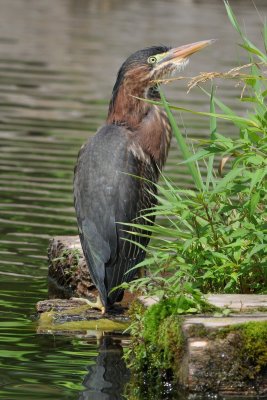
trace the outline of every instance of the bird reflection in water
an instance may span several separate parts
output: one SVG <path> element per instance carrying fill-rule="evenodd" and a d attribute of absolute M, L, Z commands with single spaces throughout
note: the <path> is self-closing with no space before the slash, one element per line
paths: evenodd
<path fill-rule="evenodd" d="M 121 338 L 116 339 L 110 336 L 103 336 L 101 339 L 95 364 L 88 367 L 88 373 L 84 379 L 83 384 L 86 388 L 79 396 L 78 400 L 122 400 L 126 398 L 123 395 L 124 387 L 129 379 L 129 372 L 126 367 L 123 357 L 123 349 L 121 345 Z"/>

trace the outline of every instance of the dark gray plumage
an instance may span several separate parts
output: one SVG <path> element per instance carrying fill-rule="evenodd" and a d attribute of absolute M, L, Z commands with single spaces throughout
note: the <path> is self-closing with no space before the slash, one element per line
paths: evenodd
<path fill-rule="evenodd" d="M 148 182 L 143 179 L 135 178 L 140 175 L 144 178 L 156 182 L 158 175 L 158 169 L 155 162 L 147 164 L 135 158 L 129 150 L 130 140 L 128 132 L 125 128 L 114 125 L 106 125 L 98 131 L 96 135 L 81 149 L 75 171 L 74 190 L 75 205 L 81 242 L 91 275 L 99 291 L 102 303 L 106 307 L 119 300 L 122 294 L 119 290 L 109 293 L 111 289 L 126 281 L 132 280 L 137 271 L 127 272 L 145 257 L 145 252 L 135 245 L 124 239 L 139 240 L 125 231 L 131 228 L 120 224 L 131 222 L 140 215 L 140 211 L 152 205 L 156 199 L 148 192 Z M 145 247 L 148 242 L 147 238 L 138 238 Z M 150 183 L 149 188 L 155 190 Z M 143 222 L 139 218 L 138 223 Z"/>

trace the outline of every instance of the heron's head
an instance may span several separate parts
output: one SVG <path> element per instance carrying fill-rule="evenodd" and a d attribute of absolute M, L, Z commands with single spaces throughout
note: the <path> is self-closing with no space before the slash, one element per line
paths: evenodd
<path fill-rule="evenodd" d="M 149 88 L 155 85 L 155 81 L 158 80 L 168 78 L 185 67 L 188 62 L 189 57 L 200 50 L 211 44 L 214 40 L 207 40 L 185 45 L 179 47 L 171 48 L 164 46 L 155 46 L 143 49 L 136 52 L 129 56 L 122 65 L 119 71 L 116 83 L 114 87 L 113 94 L 117 92 L 121 85 L 127 86 L 128 90 L 131 94 L 135 94 L 144 95 Z"/>
<path fill-rule="evenodd" d="M 127 58 L 119 70 L 116 82 L 114 86 L 109 108 L 107 121 L 110 123 L 127 123 L 128 126 L 137 126 L 143 117 L 147 112 L 149 105 L 137 99 L 138 97 L 145 98 L 159 98 L 157 81 L 172 76 L 175 72 L 184 68 L 188 61 L 188 58 L 193 54 L 211 44 L 214 40 L 206 40 L 174 48 L 170 48 L 165 46 L 155 46 L 137 51 Z"/>

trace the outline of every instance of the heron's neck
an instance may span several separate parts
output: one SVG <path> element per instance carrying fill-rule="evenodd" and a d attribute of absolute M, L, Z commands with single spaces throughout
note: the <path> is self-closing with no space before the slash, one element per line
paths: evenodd
<path fill-rule="evenodd" d="M 123 85 L 123 83 L 115 93 L 114 92 L 110 103 L 109 110 L 107 120 L 108 123 L 114 124 L 125 125 L 130 129 L 134 131 L 139 127 L 142 122 L 143 118 L 147 115 L 152 106 L 144 101 L 137 98 L 150 98 L 150 91 L 145 91 L 143 89 L 136 87 L 131 87 L 128 85 Z"/>
<path fill-rule="evenodd" d="M 122 125 L 132 132 L 130 136 L 132 141 L 130 147 L 135 156 L 141 159 L 145 154 L 154 159 L 160 168 L 164 165 L 167 155 L 171 138 L 171 127 L 165 112 L 154 105 L 148 103 L 137 98 L 159 99 L 159 94 L 156 88 L 151 88 L 146 92 L 139 90 L 129 90 L 128 86 L 121 85 L 117 92 L 113 93 L 113 96 L 111 100 L 108 114 L 107 123 L 112 124 Z"/>

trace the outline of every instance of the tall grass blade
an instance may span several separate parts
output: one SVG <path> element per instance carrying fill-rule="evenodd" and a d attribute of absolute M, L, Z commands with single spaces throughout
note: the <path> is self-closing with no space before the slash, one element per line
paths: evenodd
<path fill-rule="evenodd" d="M 237 126 L 243 128 L 247 126 L 252 127 L 259 129 L 260 127 L 256 121 L 238 116 L 234 113 L 228 107 L 223 105 L 223 103 L 218 101 L 218 99 L 214 99 L 215 103 L 219 105 L 219 104 L 227 110 L 228 109 L 231 113 L 221 114 L 212 114 L 208 112 L 203 112 L 191 110 L 186 108 L 169 105 L 166 100 L 161 102 L 142 98 L 133 96 L 138 99 L 146 102 L 152 104 L 166 107 L 166 111 L 169 118 L 170 118 L 171 126 L 176 128 L 181 136 L 182 135 L 170 110 L 175 110 L 188 113 L 195 115 L 205 116 L 209 117 L 212 115 L 218 118 L 226 120 L 232 122 Z M 162 96 L 161 90 L 159 89 L 160 92 Z M 203 92 L 205 90 L 202 88 Z M 208 93 L 209 97 L 211 95 Z M 168 108 L 169 114 L 167 111 Z M 174 132 L 176 137 L 175 131 Z"/>
<path fill-rule="evenodd" d="M 208 161 L 207 172 L 206 189 L 209 190 L 210 183 L 214 184 L 213 173 L 214 155 L 210 155 Z M 210 116 L 210 137 L 211 141 L 215 140 L 216 139 L 217 125 L 217 120 L 215 116 Z M 214 92 L 214 87 L 212 84 L 210 99 L 210 112 L 211 114 L 215 114 Z"/>
<path fill-rule="evenodd" d="M 267 23 L 265 23 L 263 29 L 263 35 L 265 50 L 267 54 Z"/>
<path fill-rule="evenodd" d="M 259 124 L 255 121 L 254 120 L 238 116 L 236 114 L 232 113 L 230 115 L 214 113 L 213 114 L 209 112 L 200 112 L 188 109 L 182 107 L 172 106 L 170 104 L 169 109 L 190 113 L 196 115 L 208 116 L 209 117 L 211 116 L 225 120 L 231 121 L 232 122 L 239 127 L 243 128 L 247 126 L 256 128 L 260 128 Z M 217 99 L 214 99 L 215 103 L 217 103 Z"/>
<path fill-rule="evenodd" d="M 243 35 L 237 20 L 233 12 L 232 8 L 231 8 L 228 0 L 224 0 L 224 2 L 228 16 L 229 19 L 232 25 L 235 29 L 240 35 L 242 38 L 243 36 Z"/>
<path fill-rule="evenodd" d="M 249 45 L 247 40 L 244 41 L 246 42 L 242 45 L 240 46 L 242 47 L 250 53 L 253 54 L 257 55 L 262 62 L 266 62 L 267 60 L 267 56 L 263 53 L 255 46 L 253 44 L 249 42 Z"/>
<path fill-rule="evenodd" d="M 159 88 L 162 102 L 166 112 L 173 131 L 173 133 L 177 141 L 179 147 L 182 153 L 182 155 L 185 160 L 189 159 L 192 155 L 186 142 L 181 132 L 176 123 L 169 106 L 163 93 Z M 198 169 L 195 163 L 196 162 L 189 162 L 187 165 L 196 186 L 199 190 L 203 190 L 203 183 L 202 178 Z"/>
<path fill-rule="evenodd" d="M 249 53 L 257 55 L 260 59 L 261 61 L 266 62 L 267 60 L 267 56 L 263 53 L 249 40 L 247 38 L 243 33 L 231 7 L 228 0 L 224 0 L 224 2 L 228 16 L 229 19 L 232 25 L 239 34 L 241 37 L 244 43 L 242 47 L 246 49 Z"/>
<path fill-rule="evenodd" d="M 224 104 L 222 101 L 217 98 L 218 97 L 213 96 L 213 102 L 220 108 L 223 113 L 229 116 L 233 116 L 234 117 L 236 115 L 234 111 L 232 111 L 232 109 Z M 209 97 L 210 96 L 209 92 L 202 88 L 202 91 L 206 93 Z"/>

